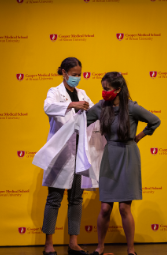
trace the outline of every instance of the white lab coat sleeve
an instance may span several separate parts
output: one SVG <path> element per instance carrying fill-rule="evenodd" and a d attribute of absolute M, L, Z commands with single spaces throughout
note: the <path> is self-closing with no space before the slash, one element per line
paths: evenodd
<path fill-rule="evenodd" d="M 63 149 L 65 147 L 66 143 L 74 132 L 74 127 L 76 120 L 76 116 L 73 117 L 55 133 L 52 137 L 35 155 L 32 163 L 37 166 L 45 170 L 52 167 Z"/>
<path fill-rule="evenodd" d="M 78 131 L 79 129 L 79 137 L 77 153 L 76 160 L 76 173 L 83 175 L 85 175 L 89 177 L 89 168 L 91 167 L 89 153 L 88 147 L 87 132 L 87 123 L 85 111 L 83 111 L 81 115 L 80 113 L 80 119 L 79 126 Z"/>
<path fill-rule="evenodd" d="M 85 111 L 84 113 L 83 111 L 82 116 L 80 116 L 79 131 L 79 138 L 77 154 L 76 161 L 76 173 L 82 175 L 81 188 L 84 189 L 90 190 L 94 190 L 94 188 L 98 188 L 99 186 L 99 181 L 98 183 L 99 177 L 99 169 L 93 169 L 91 165 L 91 161 L 89 149 L 87 133 L 87 123 Z"/>
<path fill-rule="evenodd" d="M 66 101 L 66 98 L 62 98 L 61 100 L 58 89 L 54 88 L 50 88 L 47 94 L 47 97 L 44 102 L 44 110 L 47 115 L 57 116 L 61 116 L 64 117 L 68 111 L 69 101 Z"/>

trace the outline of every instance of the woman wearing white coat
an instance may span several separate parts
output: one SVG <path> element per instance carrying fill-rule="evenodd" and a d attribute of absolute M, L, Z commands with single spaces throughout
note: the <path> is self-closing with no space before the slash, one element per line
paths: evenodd
<path fill-rule="evenodd" d="M 63 196 L 64 190 L 68 188 L 68 232 L 70 236 L 69 248 L 68 249 L 68 254 L 81 255 L 87 254 L 77 243 L 77 235 L 79 234 L 82 209 L 82 195 L 83 191 L 81 188 L 81 176 L 76 174 L 75 173 L 75 162 L 77 142 L 78 138 L 75 132 L 67 143 L 50 172 L 44 171 L 43 186 L 48 186 L 48 195 L 45 208 L 43 225 L 42 230 L 46 235 L 46 239 L 44 255 L 48 254 L 50 255 L 57 254 L 53 247 L 52 236 L 55 232 L 55 228 L 58 212 Z M 75 88 L 79 83 L 81 76 L 81 62 L 75 58 L 66 58 L 62 63 L 58 70 L 58 74 L 63 76 L 63 81 L 60 85 L 49 90 L 44 105 L 44 109 L 49 118 L 50 125 L 50 129 L 48 137 L 48 141 L 79 109 L 86 110 L 94 105 L 83 90 Z"/>

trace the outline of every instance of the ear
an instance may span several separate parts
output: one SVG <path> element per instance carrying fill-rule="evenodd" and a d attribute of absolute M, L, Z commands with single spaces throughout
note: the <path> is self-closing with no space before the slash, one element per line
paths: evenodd
<path fill-rule="evenodd" d="M 66 72 L 63 68 L 62 71 L 63 77 L 66 73 Z"/>
<path fill-rule="evenodd" d="M 66 71 L 63 69 L 62 70 L 63 79 L 67 79 L 68 81 L 68 76 Z"/>
<path fill-rule="evenodd" d="M 118 95 L 120 93 L 121 89 L 121 88 L 120 88 L 115 91 Z"/>

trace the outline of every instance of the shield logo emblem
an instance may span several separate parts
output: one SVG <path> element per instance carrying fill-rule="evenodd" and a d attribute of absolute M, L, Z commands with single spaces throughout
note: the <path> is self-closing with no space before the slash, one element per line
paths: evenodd
<path fill-rule="evenodd" d="M 23 0 L 17 0 L 18 3 L 23 3 Z"/>
<path fill-rule="evenodd" d="M 154 77 L 155 79 L 157 75 L 157 71 L 150 71 L 150 77 L 154 79 Z"/>
<path fill-rule="evenodd" d="M 124 33 L 117 33 L 116 36 L 119 41 L 121 41 L 124 37 Z"/>
<path fill-rule="evenodd" d="M 88 233 L 92 231 L 93 227 L 94 226 L 89 225 L 84 227 L 86 228 L 85 229 Z"/>
<path fill-rule="evenodd" d="M 19 156 L 20 158 L 24 157 L 25 153 L 25 151 L 17 151 L 18 158 Z"/>
<path fill-rule="evenodd" d="M 24 234 L 26 232 L 26 228 L 24 227 L 20 227 L 19 229 L 18 227 L 18 231 L 20 234 Z"/>
<path fill-rule="evenodd" d="M 85 79 L 89 79 L 91 75 L 91 73 L 89 72 L 85 72 L 84 71 L 83 76 Z"/>
<path fill-rule="evenodd" d="M 159 228 L 159 224 L 152 224 L 151 227 L 153 231 L 157 231 Z"/>
<path fill-rule="evenodd" d="M 50 34 L 50 40 L 52 41 L 56 41 L 58 36 L 56 35 L 58 34 Z"/>
<path fill-rule="evenodd" d="M 150 149 L 151 153 L 151 154 L 156 155 L 158 152 L 158 148 L 152 148 Z"/>
<path fill-rule="evenodd" d="M 24 76 L 24 74 L 18 73 L 20 74 L 16 74 L 17 81 L 18 80 L 20 81 L 23 80 Z"/>

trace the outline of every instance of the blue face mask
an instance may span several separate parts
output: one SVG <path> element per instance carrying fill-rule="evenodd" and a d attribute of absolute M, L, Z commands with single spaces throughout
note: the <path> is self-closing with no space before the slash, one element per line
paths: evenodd
<path fill-rule="evenodd" d="M 76 87 L 78 84 L 81 78 L 81 77 L 70 76 L 67 74 L 69 78 L 70 79 L 66 80 L 67 84 L 72 87 Z"/>

